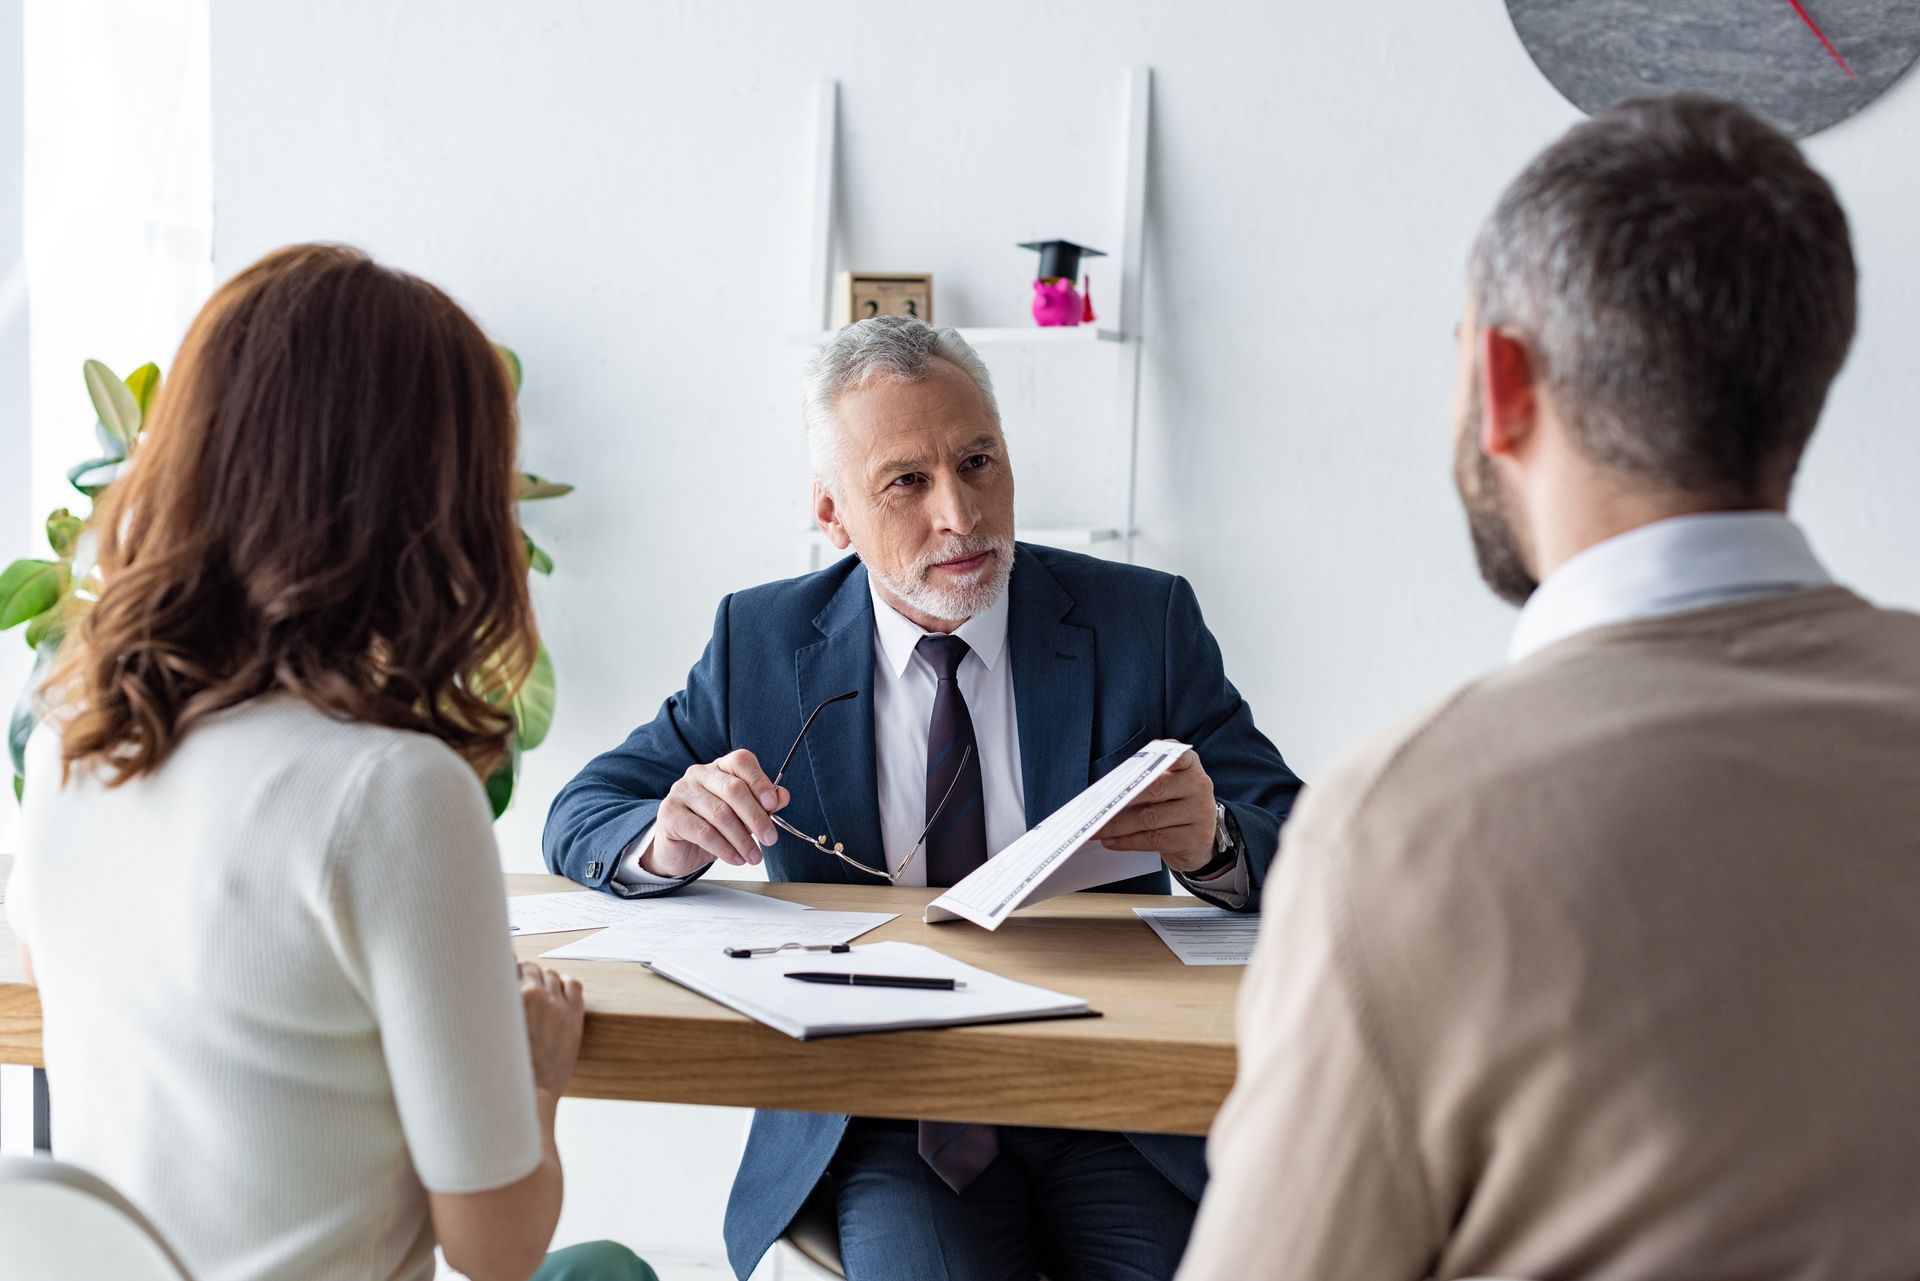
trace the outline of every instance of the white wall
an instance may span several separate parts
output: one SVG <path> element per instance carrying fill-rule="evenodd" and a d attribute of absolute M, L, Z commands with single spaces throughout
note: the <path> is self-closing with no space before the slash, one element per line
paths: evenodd
<path fill-rule="evenodd" d="M 213 30 L 217 269 L 223 276 L 277 243 L 344 238 L 447 285 L 526 360 L 526 462 L 582 490 L 529 516 L 561 567 L 539 600 L 561 679 L 554 737 L 530 759 L 520 806 L 499 826 L 508 867 L 534 869 L 544 802 L 575 768 L 650 713 L 697 655 L 722 592 L 789 572 L 806 482 L 793 385 L 804 267 L 812 85 L 842 79 L 846 266 L 936 272 L 942 321 L 1019 324 L 1033 264 L 1012 242 L 1060 234 L 1116 249 L 1120 81 L 1129 64 L 1157 71 L 1147 276 L 1140 559 L 1189 575 L 1259 720 L 1310 779 L 1360 733 L 1499 660 L 1511 615 L 1480 590 L 1447 475 L 1453 325 L 1468 239 L 1505 180 L 1576 115 L 1534 70 L 1497 1 L 1384 0 L 1368 6 L 1121 0 L 928 6 L 861 2 L 520 5 L 491 0 L 291 6 L 215 0 Z M 1810 147 L 1853 211 L 1865 276 L 1862 336 L 1808 464 L 1799 507 L 1836 572 L 1882 600 L 1920 605 L 1915 479 L 1920 263 L 1911 232 L 1920 203 L 1920 85 L 1911 80 Z M 570 1233 L 613 1233 L 658 1253 L 712 1252 L 738 1121 L 688 1109 L 569 1105 Z M 1109 475 L 1113 446 L 1089 425 L 1109 410 L 1111 353 L 1084 352 L 1000 365 L 1026 520 L 1066 511 L 1084 469 Z M 1060 379 L 1086 392 L 1084 413 L 1059 407 Z M 1117 280 L 1094 263 L 1096 300 L 1113 303 Z"/>

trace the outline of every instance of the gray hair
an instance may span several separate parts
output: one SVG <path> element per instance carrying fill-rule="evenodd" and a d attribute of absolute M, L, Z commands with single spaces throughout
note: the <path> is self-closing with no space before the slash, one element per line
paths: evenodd
<path fill-rule="evenodd" d="M 1529 344 L 1538 375 L 1560 400 L 1576 442 L 1590 459 L 1642 484 L 1737 505 L 1783 496 L 1855 331 L 1856 280 L 1847 222 L 1833 191 L 1789 139 L 1740 106 L 1695 95 L 1624 103 L 1576 126 L 1539 156 L 1509 187 L 1477 240 L 1469 273 L 1482 327 L 1511 328 Z"/>
<path fill-rule="evenodd" d="M 954 328 L 932 326 L 912 317 L 885 314 L 849 325 L 837 332 L 809 362 L 803 376 L 803 412 L 814 476 L 829 493 L 835 493 L 845 448 L 833 411 L 840 398 L 883 377 L 914 383 L 929 376 L 934 358 L 947 360 L 964 372 L 978 388 L 997 427 L 1001 421 L 990 376 L 984 362 Z"/>

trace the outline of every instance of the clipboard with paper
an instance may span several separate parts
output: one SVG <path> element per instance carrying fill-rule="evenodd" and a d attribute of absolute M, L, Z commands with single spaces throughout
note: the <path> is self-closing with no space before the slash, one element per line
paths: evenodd
<path fill-rule="evenodd" d="M 855 1033 L 1097 1016 L 1085 999 L 1009 979 L 950 958 L 928 947 L 897 941 L 855 945 L 846 953 L 810 956 L 801 962 L 790 954 L 739 959 L 711 949 L 661 952 L 646 963 L 652 972 L 801 1041 Z M 954 991 L 932 991 L 882 987 L 819 986 L 793 981 L 788 974 L 796 967 L 809 971 L 850 973 L 880 971 L 893 975 L 953 978 L 959 982 Z"/>
<path fill-rule="evenodd" d="M 1161 867 L 1157 852 L 1113 852 L 1091 839 L 1094 833 L 1179 761 L 1190 745 L 1162 738 L 1148 744 L 927 905 L 924 920 L 931 923 L 965 919 L 993 931 L 1021 906 L 1065 893 L 1149 873 Z"/>

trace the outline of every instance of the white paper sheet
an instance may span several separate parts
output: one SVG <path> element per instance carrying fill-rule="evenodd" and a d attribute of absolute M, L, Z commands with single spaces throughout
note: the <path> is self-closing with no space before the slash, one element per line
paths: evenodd
<path fill-rule="evenodd" d="M 1199 966 L 1248 965 L 1259 934 L 1261 918 L 1257 913 L 1238 912 L 1207 906 L 1175 908 L 1134 908 L 1136 914 L 1145 921 L 1184 964 Z"/>
<path fill-rule="evenodd" d="M 808 944 L 846 943 L 896 918 L 898 914 L 810 911 L 779 919 L 715 914 L 649 916 L 623 923 L 544 954 L 543 960 L 597 960 L 647 962 L 663 951 L 691 951 L 720 956 L 724 948 L 771 947 L 790 942 Z"/>
<path fill-rule="evenodd" d="M 832 955 L 805 954 L 736 959 L 709 952 L 665 952 L 649 964 L 653 971 L 797 1039 L 861 1032 L 1067 1016 L 1087 1012 L 1086 1000 L 1007 979 L 955 960 L 927 947 L 901 942 L 883 942 L 857 946 L 851 953 Z M 901 975 L 955 978 L 965 986 L 955 991 L 839 986 L 806 983 L 784 977 L 796 971 Z"/>
<path fill-rule="evenodd" d="M 699 880 L 670 895 L 658 895 L 640 899 L 625 899 L 587 889 L 535 895 L 508 897 L 510 933 L 517 935 L 564 932 L 605 927 L 648 916 L 688 916 L 724 912 L 730 916 L 752 916 L 762 919 L 785 919 L 811 911 L 806 906 L 767 896 L 729 888 Z"/>
<path fill-rule="evenodd" d="M 1178 761 L 1190 747 L 1174 740 L 1154 740 L 930 903 L 924 919 L 930 923 L 964 918 L 993 931 L 1020 906 L 1062 893 L 1149 873 L 1162 864 L 1157 852 L 1111 852 L 1088 838 Z"/>

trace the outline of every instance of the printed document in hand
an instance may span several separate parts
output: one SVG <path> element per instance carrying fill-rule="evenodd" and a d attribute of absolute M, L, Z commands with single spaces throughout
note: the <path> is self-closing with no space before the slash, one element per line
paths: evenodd
<path fill-rule="evenodd" d="M 666 950 L 698 949 L 720 956 L 723 948 L 776 947 L 786 943 L 811 944 L 844 944 L 896 918 L 897 913 L 838 912 L 810 910 L 778 918 L 749 915 L 728 916 L 717 910 L 701 914 L 662 914 L 629 920 L 544 954 L 542 959 L 646 962 Z M 820 954 L 794 951 L 783 954 L 788 958 L 813 958 Z"/>
<path fill-rule="evenodd" d="M 1191 749 L 1184 743 L 1164 739 L 1151 742 L 929 904 L 924 919 L 930 923 L 964 918 L 993 931 L 1020 906 L 1060 894 L 1152 872 L 1162 865 L 1158 852 L 1114 852 L 1088 839 Z"/>
<path fill-rule="evenodd" d="M 672 894 L 632 899 L 586 890 L 508 897 L 510 932 L 515 935 L 577 931 L 614 925 L 646 916 L 682 916 L 711 913 L 777 919 L 809 913 L 807 906 L 700 880 Z"/>
<path fill-rule="evenodd" d="M 788 1035 L 801 1040 L 852 1033 L 1079 1016 L 1091 1013 L 1085 1000 L 1014 981 L 962 963 L 924 946 L 899 941 L 858 945 L 848 954 L 793 954 L 737 959 L 709 950 L 664 952 L 648 963 L 652 971 Z M 815 984 L 785 978 L 795 971 L 952 978 L 966 985 L 954 991 Z"/>
<path fill-rule="evenodd" d="M 1136 912 L 1185 965 L 1227 966 L 1248 964 L 1259 933 L 1261 918 L 1257 913 L 1231 911 L 1214 906 L 1170 908 L 1134 908 Z"/>

